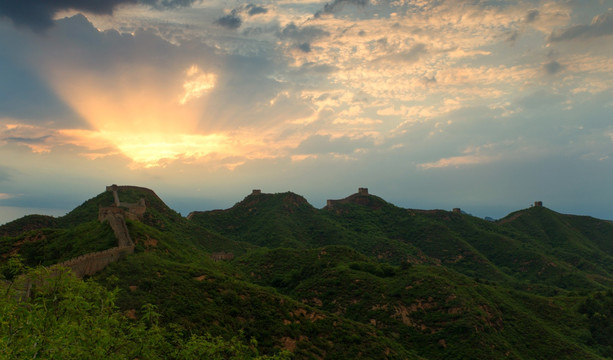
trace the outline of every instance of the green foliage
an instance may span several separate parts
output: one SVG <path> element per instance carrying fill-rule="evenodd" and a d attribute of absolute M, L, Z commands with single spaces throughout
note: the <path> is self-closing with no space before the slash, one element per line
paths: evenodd
<path fill-rule="evenodd" d="M 13 237 L 19 235 L 25 231 L 29 231 L 38 229 L 56 227 L 57 223 L 57 219 L 51 216 L 41 215 L 27 215 L 21 218 L 0 226 L 0 237 Z"/>
<path fill-rule="evenodd" d="M 185 340 L 167 329 L 160 328 L 157 323 L 159 315 L 152 304 L 143 305 L 144 315 L 140 322 L 131 322 L 118 312 L 115 303 L 117 291 L 109 291 L 92 281 L 80 281 L 65 269 L 55 268 L 51 271 L 44 268 L 38 268 L 15 282 L 15 286 L 5 286 L 0 297 L 0 359 L 46 358 L 71 359 L 124 359 L 131 358 L 166 359 L 289 359 L 289 354 L 285 352 L 272 356 L 260 356 L 257 349 L 257 342 L 253 339 L 247 344 L 242 341 L 242 333 L 227 340 L 218 337 L 193 335 Z M 19 285 L 32 285 L 32 297 L 23 300 Z"/>
<path fill-rule="evenodd" d="M 59 284 L 52 277 L 32 287 L 32 297 L 26 301 L 16 301 L 25 290 L 18 275 L 24 265 L 51 264 L 85 253 L 114 246 L 115 240 L 109 226 L 97 222 L 98 207 L 112 204 L 112 194 L 106 192 L 89 200 L 64 217 L 56 219 L 34 218 L 11 224 L 0 240 L 0 252 L 6 259 L 0 269 L 13 283 L 2 282 L 7 295 L 2 305 L 10 321 L 3 323 L 11 342 L 9 357 L 30 356 L 63 358 L 97 356 L 124 358 L 228 358 L 287 357 L 286 348 L 298 359 L 319 358 L 538 359 L 598 359 L 612 356 L 613 300 L 610 292 L 602 292 L 613 285 L 613 224 L 591 218 L 558 214 L 542 207 L 523 210 L 495 223 L 452 212 L 402 209 L 373 196 L 352 197 L 329 208 L 315 209 L 302 197 L 291 193 L 250 195 L 230 209 L 197 213 L 189 221 L 168 207 L 150 190 L 138 188 L 120 189 L 120 200 L 133 203 L 144 197 L 148 209 L 141 221 L 127 221 L 128 230 L 136 244 L 135 253 L 109 265 L 86 283 L 63 275 Z M 61 332 L 76 342 L 83 326 L 88 339 L 72 349 L 58 349 L 72 346 L 58 337 Z M 213 263 L 210 252 L 232 253 L 235 259 Z M 29 318 L 21 333 L 15 320 Z M 100 350 L 88 338 L 102 338 Z M 15 252 L 24 260 L 8 259 Z"/>
<path fill-rule="evenodd" d="M 18 275 L 22 274 L 27 268 L 24 264 L 22 258 L 18 253 L 9 257 L 8 261 L 0 268 L 0 272 L 3 277 L 8 280 L 12 280 Z"/>
<path fill-rule="evenodd" d="M 84 254 L 104 250 L 112 247 L 117 246 L 117 240 L 110 226 L 106 223 L 100 223 L 96 220 L 83 223 L 67 229 L 45 229 L 27 233 L 18 239 L 24 241 L 19 247 L 19 252 L 23 257 L 26 263 L 31 266 L 43 265 L 47 266 L 77 257 Z"/>
<path fill-rule="evenodd" d="M 606 292 L 598 292 L 587 298 L 579 307 L 579 312 L 586 315 L 589 320 L 589 325 L 590 337 L 585 339 L 588 345 L 595 345 L 602 355 L 609 358 L 613 357 L 613 291 L 609 290 Z"/>

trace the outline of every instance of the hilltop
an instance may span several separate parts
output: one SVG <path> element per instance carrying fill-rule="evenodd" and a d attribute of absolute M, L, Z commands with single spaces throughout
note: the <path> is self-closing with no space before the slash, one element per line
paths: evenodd
<path fill-rule="evenodd" d="M 8 280 L 18 279 L 14 269 L 15 258 L 30 267 L 63 264 L 110 290 L 117 289 L 117 304 L 127 323 L 147 316 L 143 306 L 151 303 L 159 312 L 161 326 L 180 338 L 210 335 L 231 339 L 239 333 L 245 339 L 256 338 L 258 352 L 271 355 L 286 349 L 296 358 L 409 358 L 434 359 L 465 358 L 500 359 L 548 358 L 567 359 L 601 359 L 613 356 L 613 315 L 609 306 L 613 301 L 613 223 L 589 217 L 560 214 L 539 204 L 491 222 L 458 211 L 405 209 L 396 206 L 362 188 L 341 200 L 330 200 L 323 209 L 314 208 L 304 197 L 290 192 L 270 194 L 255 190 L 229 209 L 193 212 L 185 218 L 167 206 L 152 190 L 129 186 L 111 186 L 61 218 L 28 216 L 0 227 L 0 269 Z"/>

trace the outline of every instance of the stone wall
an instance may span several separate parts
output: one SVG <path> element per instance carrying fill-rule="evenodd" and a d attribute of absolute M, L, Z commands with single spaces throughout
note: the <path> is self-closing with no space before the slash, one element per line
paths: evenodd
<path fill-rule="evenodd" d="M 231 260 L 234 258 L 234 254 L 232 253 L 221 252 L 217 252 L 215 253 L 211 253 L 210 255 L 211 259 L 217 262 L 217 261 L 226 260 Z"/>
<path fill-rule="evenodd" d="M 75 275 L 80 278 L 84 276 L 90 276 L 103 269 L 109 264 L 118 260 L 124 255 L 133 253 L 135 245 L 130 236 L 125 220 L 125 218 L 136 219 L 137 214 L 143 214 L 146 210 L 144 199 L 135 204 L 129 204 L 121 203 L 117 194 L 117 190 L 125 187 L 120 187 L 116 185 L 107 186 L 107 191 L 112 191 L 114 195 L 114 206 L 100 207 L 99 212 L 98 219 L 101 223 L 106 221 L 112 229 L 117 240 L 117 247 L 98 252 L 90 253 L 69 260 L 56 265 L 71 268 Z M 136 208 L 136 214 L 133 212 Z M 123 209 L 126 207 L 127 211 Z"/>
<path fill-rule="evenodd" d="M 157 196 L 152 190 L 140 187 L 132 186 L 119 186 L 115 184 L 106 187 L 106 191 L 113 192 L 114 206 L 118 208 L 124 208 L 127 210 L 123 215 L 128 218 L 132 220 L 137 220 L 141 219 L 143 215 L 146 211 L 146 204 L 144 198 L 141 198 L 138 202 L 134 203 L 121 202 L 118 193 L 119 190 L 135 190 L 143 192 L 148 192 L 157 197 Z"/>
<path fill-rule="evenodd" d="M 126 247 L 135 246 L 130 236 L 125 222 L 124 215 L 122 210 L 117 208 L 101 208 L 99 214 L 99 221 L 102 222 L 107 221 L 111 227 L 118 241 L 118 247 Z M 119 213 L 117 210 L 114 209 L 119 209 Z"/>
<path fill-rule="evenodd" d="M 77 277 L 81 278 L 85 276 L 90 276 L 104 269 L 107 265 L 120 259 L 123 255 L 133 253 L 134 251 L 134 245 L 131 246 L 117 247 L 98 252 L 90 253 L 69 260 L 58 264 L 57 265 L 70 268 Z"/>
<path fill-rule="evenodd" d="M 121 203 L 117 194 L 117 190 L 122 189 L 143 189 L 153 192 L 149 189 L 134 187 L 113 185 L 105 187 L 107 191 L 112 191 L 114 196 L 114 202 L 113 206 L 101 207 L 99 209 L 98 221 L 103 222 L 108 221 L 109 225 L 112 229 L 117 240 L 119 246 L 102 251 L 85 254 L 75 258 L 56 264 L 51 267 L 51 272 L 54 273 L 53 268 L 58 266 L 70 268 L 75 275 L 79 278 L 86 276 L 90 276 L 102 270 L 109 264 L 117 261 L 127 254 L 133 254 L 135 245 L 130 236 L 127 226 L 125 222 L 125 218 L 135 219 L 146 211 L 145 201 L 142 198 L 137 204 Z M 24 300 L 30 297 L 30 293 L 33 285 L 33 280 L 21 274 L 15 282 L 15 294 L 19 299 Z M 123 209 L 127 207 L 127 211 Z"/>
<path fill-rule="evenodd" d="M 130 254 L 134 252 L 134 243 L 131 238 L 124 217 L 124 210 L 118 207 L 111 206 L 109 207 L 100 207 L 98 218 L 100 222 L 108 222 L 113 231 L 118 243 L 117 247 L 98 252 L 90 253 L 69 260 L 57 265 L 71 268 L 77 277 L 90 276 L 103 269 L 109 264 L 118 260 L 125 254 Z"/>

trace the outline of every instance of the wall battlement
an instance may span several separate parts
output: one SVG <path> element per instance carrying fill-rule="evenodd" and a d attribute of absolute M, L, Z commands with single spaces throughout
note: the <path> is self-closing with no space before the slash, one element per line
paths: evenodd
<path fill-rule="evenodd" d="M 113 192 L 114 205 L 99 208 L 98 220 L 102 223 L 107 221 L 112 229 L 117 240 L 119 246 L 101 251 L 85 254 L 51 266 L 51 274 L 58 274 L 58 266 L 69 268 L 79 278 L 86 276 L 90 276 L 102 270 L 109 264 L 117 261 L 126 255 L 134 252 L 135 245 L 130 236 L 125 220 L 125 218 L 136 220 L 146 211 L 146 203 L 142 197 L 137 203 L 123 203 L 119 201 L 118 190 L 146 190 L 150 191 L 155 195 L 151 190 L 144 188 L 128 186 L 118 186 L 114 184 L 106 187 L 106 191 Z M 16 296 L 22 300 L 30 298 L 31 290 L 36 281 L 23 275 L 18 278 L 17 283 Z M 234 254 L 225 254 L 225 256 L 232 255 Z"/>
<path fill-rule="evenodd" d="M 139 220 L 143 215 L 146 211 L 146 204 L 144 198 L 140 198 L 138 202 L 134 203 L 121 202 L 118 194 L 119 190 L 130 190 L 147 191 L 151 192 L 155 195 L 151 190 L 145 188 L 133 186 L 119 186 L 115 184 L 106 187 L 106 191 L 113 193 L 114 202 L 114 206 L 118 208 L 126 208 L 128 212 L 124 212 L 123 215 L 132 220 Z"/>
<path fill-rule="evenodd" d="M 98 217 L 99 223 L 107 222 L 113 231 L 117 241 L 117 247 L 112 248 L 102 251 L 85 254 L 80 256 L 55 265 L 67 267 L 71 269 L 77 277 L 90 276 L 104 269 L 107 265 L 120 259 L 123 255 L 133 253 L 135 245 L 130 236 L 125 220 L 126 218 L 134 220 L 138 220 L 146 211 L 146 206 L 145 201 L 142 197 L 137 203 L 122 203 L 119 199 L 118 190 L 123 189 L 145 189 L 136 187 L 124 186 L 118 186 L 114 184 L 106 187 L 107 191 L 113 192 L 114 203 L 112 206 L 100 207 Z"/>
<path fill-rule="evenodd" d="M 118 261 L 123 255 L 134 253 L 134 245 L 130 246 L 115 247 L 103 251 L 86 254 L 66 261 L 56 265 L 70 268 L 77 277 L 81 278 L 85 276 L 90 276 L 104 269 L 110 263 Z"/>
<path fill-rule="evenodd" d="M 368 188 L 364 188 L 360 187 L 357 193 L 351 195 L 343 199 L 337 200 L 332 200 L 328 199 L 326 203 L 326 208 L 331 209 L 338 204 L 343 204 L 353 202 L 361 203 L 367 200 L 369 195 Z"/>

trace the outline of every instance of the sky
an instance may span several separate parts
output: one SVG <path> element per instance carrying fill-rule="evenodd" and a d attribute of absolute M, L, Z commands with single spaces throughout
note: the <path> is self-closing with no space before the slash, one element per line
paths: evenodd
<path fill-rule="evenodd" d="M 539 201 L 555 211 L 613 220 L 613 0 L 330 0 L 230 1 L 204 0 L 20 0 L 0 3 L 0 224 L 32 212 L 60 216 L 113 184 L 150 187 L 170 206 L 186 216 L 190 211 L 229 208 L 256 188 L 268 193 L 291 191 L 305 197 L 314 207 L 324 207 L 326 199 L 342 199 L 362 187 L 394 204 L 406 208 L 450 210 L 457 207 L 474 216 L 499 218 Z"/>

